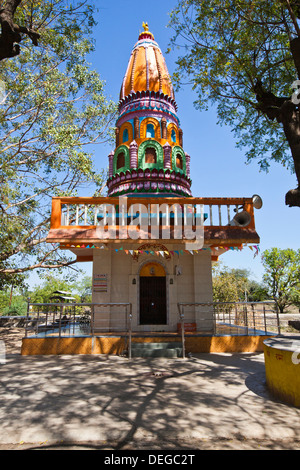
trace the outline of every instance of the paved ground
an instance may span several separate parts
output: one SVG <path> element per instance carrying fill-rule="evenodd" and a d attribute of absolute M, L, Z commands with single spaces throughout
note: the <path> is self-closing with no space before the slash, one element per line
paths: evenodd
<path fill-rule="evenodd" d="M 0 338 L 6 342 L 7 352 L 4 363 L 0 365 L 0 449 L 113 449 L 157 449 L 164 450 L 205 449 L 262 449 L 300 449 L 300 410 L 276 401 L 269 395 L 265 385 L 264 359 L 263 354 L 196 354 L 190 359 L 134 359 L 130 361 L 126 358 L 109 356 L 21 356 L 16 349 L 17 333 L 14 341 L 10 343 L 7 335 L 0 331 Z"/>

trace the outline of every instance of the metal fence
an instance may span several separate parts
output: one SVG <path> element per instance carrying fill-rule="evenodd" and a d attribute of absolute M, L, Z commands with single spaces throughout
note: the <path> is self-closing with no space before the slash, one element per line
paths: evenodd
<path fill-rule="evenodd" d="M 126 338 L 129 358 L 131 358 L 132 328 L 132 303 L 28 303 L 27 316 L 25 322 L 25 336 L 39 337 L 90 336 L 114 333 L 123 334 Z M 174 332 L 180 334 L 184 352 L 185 346 L 185 339 L 188 334 L 219 336 L 227 335 L 231 336 L 242 335 L 269 335 L 280 334 L 279 311 L 276 302 L 271 301 L 267 302 L 222 302 L 186 303 L 178 303 L 179 323 L 179 329 Z M 139 333 L 149 331 L 149 327 L 143 331 L 139 328 Z"/>
<path fill-rule="evenodd" d="M 32 336 L 56 336 L 60 337 L 65 336 L 92 336 L 98 332 L 118 332 L 123 331 L 126 335 L 131 329 L 131 303 L 28 303 L 27 314 L 25 325 L 25 337 Z"/>
<path fill-rule="evenodd" d="M 185 331 L 191 331 L 194 325 L 195 330 L 205 333 L 205 331 L 214 335 L 221 335 L 225 334 L 240 335 L 280 333 L 279 309 L 275 301 L 267 301 L 263 302 L 214 302 L 192 303 L 178 303 L 179 318 L 181 323 L 187 325 Z"/>
<path fill-rule="evenodd" d="M 197 331 L 199 334 L 219 336 L 236 336 L 241 335 L 245 336 L 254 335 L 269 335 L 280 334 L 280 325 L 279 310 L 276 301 L 270 301 L 266 302 L 217 302 L 195 303 L 178 303 L 179 318 L 181 325 L 181 337 L 183 352 L 183 357 L 185 357 L 185 339 L 187 335 Z"/>

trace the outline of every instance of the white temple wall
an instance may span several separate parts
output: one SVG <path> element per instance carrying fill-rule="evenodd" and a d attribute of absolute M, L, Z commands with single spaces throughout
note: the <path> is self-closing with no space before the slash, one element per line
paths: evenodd
<path fill-rule="evenodd" d="M 95 249 L 93 265 L 93 302 L 100 303 L 132 303 L 132 323 L 133 331 L 176 331 L 179 320 L 178 309 L 178 302 L 185 302 L 193 304 L 197 302 L 212 302 L 212 286 L 211 255 L 209 250 L 193 255 L 185 253 L 179 256 L 175 254 L 168 259 L 161 256 L 153 256 L 146 254 L 140 254 L 137 261 L 132 256 L 121 251 Z M 166 297 L 167 321 L 165 325 L 140 325 L 140 310 L 140 299 L 139 273 L 143 265 L 153 261 L 162 265 L 166 274 Z M 126 327 L 125 320 L 125 308 L 114 306 L 109 308 L 95 308 L 95 329 L 104 328 L 119 331 Z M 185 323 L 197 323 L 197 330 L 212 331 L 212 308 L 191 306 L 185 309 Z M 182 249 L 182 246 L 168 246 L 169 250 Z"/>

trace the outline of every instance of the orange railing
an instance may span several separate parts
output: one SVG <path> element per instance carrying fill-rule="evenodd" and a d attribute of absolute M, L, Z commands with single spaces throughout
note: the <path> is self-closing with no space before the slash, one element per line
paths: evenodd
<path fill-rule="evenodd" d="M 131 224 L 134 217 L 136 217 L 136 225 L 143 225 L 145 231 L 150 233 L 150 226 L 154 223 L 161 227 L 169 223 L 172 229 L 176 226 L 188 224 L 193 228 L 197 226 L 203 226 L 206 233 L 216 234 L 218 230 L 230 232 L 233 236 L 232 241 L 236 238 L 234 234 L 238 232 L 241 238 L 243 233 L 255 233 L 254 205 L 255 206 L 254 198 L 209 198 L 191 197 L 187 198 L 181 197 L 115 197 L 53 197 L 52 202 L 51 229 L 52 233 L 58 229 L 65 231 L 70 229 L 82 231 L 95 230 L 102 224 L 116 230 L 117 236 L 124 239 L 120 234 L 122 229 L 127 227 Z M 257 233 L 252 241 L 257 243 L 259 241 Z M 251 242 L 247 234 L 245 242 Z M 145 239 L 151 238 L 145 235 Z"/>

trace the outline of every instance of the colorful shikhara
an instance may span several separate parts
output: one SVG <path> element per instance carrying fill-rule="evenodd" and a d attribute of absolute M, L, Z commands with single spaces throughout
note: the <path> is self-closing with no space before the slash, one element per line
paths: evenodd
<path fill-rule="evenodd" d="M 121 87 L 119 106 L 119 114 L 116 124 L 116 146 L 109 156 L 109 177 L 107 183 L 109 196 L 129 195 L 186 196 L 191 196 L 190 157 L 183 149 L 183 134 L 177 114 L 177 107 L 171 81 L 164 57 L 147 24 L 143 23 L 144 31 L 139 34 L 139 38 L 132 51 Z"/>

